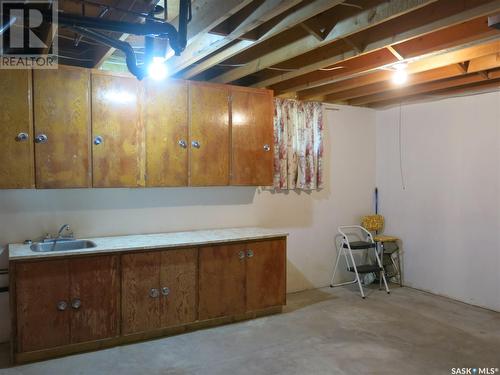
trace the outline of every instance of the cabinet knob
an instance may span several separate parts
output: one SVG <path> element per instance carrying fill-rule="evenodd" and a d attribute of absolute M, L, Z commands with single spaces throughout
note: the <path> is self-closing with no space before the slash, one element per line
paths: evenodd
<path fill-rule="evenodd" d="M 74 298 L 76 299 L 73 299 L 71 303 L 71 307 L 76 310 L 80 308 L 81 306 L 81 300 L 78 298 Z"/>
<path fill-rule="evenodd" d="M 67 302 L 65 301 L 59 301 L 57 304 L 57 310 L 61 311 L 65 311 L 67 307 Z"/>
<path fill-rule="evenodd" d="M 269 144 L 265 144 L 263 147 L 263 148 L 265 152 L 269 152 L 271 149 L 270 145 Z"/>
<path fill-rule="evenodd" d="M 99 145 L 103 143 L 103 137 L 101 136 L 96 136 L 94 139 L 94 145 Z"/>
<path fill-rule="evenodd" d="M 161 294 L 164 296 L 168 296 L 170 292 L 170 289 L 167 287 L 162 287 L 161 290 Z"/>
<path fill-rule="evenodd" d="M 238 255 L 240 260 L 243 260 L 245 257 L 245 252 L 242 250 L 243 251 L 239 251 Z"/>
<path fill-rule="evenodd" d="M 194 148 L 198 148 L 198 150 L 201 146 L 199 142 L 197 141 L 192 141 L 192 145 Z"/>
<path fill-rule="evenodd" d="M 254 252 L 250 249 L 248 249 L 246 255 L 249 259 L 250 258 L 254 256 Z"/>
<path fill-rule="evenodd" d="M 21 132 L 15 137 L 17 138 L 15 138 L 17 142 L 23 142 L 28 140 L 29 136 L 27 133 Z"/>
<path fill-rule="evenodd" d="M 151 290 L 150 288 L 149 294 L 151 298 L 158 298 L 160 294 L 160 292 L 158 288 L 152 288 Z"/>
<path fill-rule="evenodd" d="M 47 135 L 43 134 L 38 134 L 35 138 L 35 143 L 42 144 L 42 143 L 46 143 L 48 140 L 48 139 Z"/>
<path fill-rule="evenodd" d="M 179 146 L 183 148 L 187 148 L 187 142 L 184 140 L 179 140 L 178 142 Z"/>

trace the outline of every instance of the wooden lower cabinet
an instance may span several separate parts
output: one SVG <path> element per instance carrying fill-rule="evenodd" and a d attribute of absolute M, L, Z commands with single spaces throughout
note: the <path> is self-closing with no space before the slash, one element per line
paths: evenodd
<path fill-rule="evenodd" d="M 13 348 L 16 362 L 30 361 L 114 345 L 135 340 L 182 332 L 190 327 L 195 328 L 254 317 L 258 314 L 279 312 L 285 303 L 286 271 L 286 238 L 277 238 L 257 241 L 209 245 L 196 248 L 163 249 L 119 254 L 71 257 L 11 262 L 11 295 L 13 326 Z"/>
<path fill-rule="evenodd" d="M 69 261 L 70 287 L 69 301 L 72 311 L 72 315 L 70 321 L 71 343 L 76 343 L 103 339 L 118 336 L 119 332 L 120 309 L 119 302 L 120 291 L 119 276 L 119 256 L 108 256 L 88 257 Z M 76 308 L 79 303 L 80 307 Z"/>
<path fill-rule="evenodd" d="M 156 329 L 183 324 L 196 321 L 196 310 L 197 264 L 197 249 L 178 249 L 170 250 L 127 254 L 122 256 L 122 334 L 129 334 L 148 331 Z"/>
<path fill-rule="evenodd" d="M 29 262 L 17 264 L 15 268 L 17 351 L 27 352 L 111 337 L 118 335 L 119 304 L 118 275 L 118 255 L 83 258 Z"/>
<path fill-rule="evenodd" d="M 168 327 L 193 322 L 197 319 L 197 298 L 198 276 L 198 249 L 180 249 L 176 250 L 169 250 L 161 252 L 160 284 L 161 290 L 161 317 L 160 322 L 162 327 Z"/>
<path fill-rule="evenodd" d="M 278 240 L 262 241 L 248 244 L 246 266 L 246 302 L 248 311 L 254 311 L 273 306 L 285 305 L 286 299 L 286 242 L 283 238 Z"/>
<path fill-rule="evenodd" d="M 122 334 L 127 334 L 144 331 L 148 331 L 159 327 L 159 299 L 152 297 L 151 293 L 153 288 L 159 288 L 159 269 L 160 267 L 159 254 L 155 252 L 144 252 L 146 253 L 128 254 L 122 256 L 122 278 L 121 282 L 122 286 Z"/>
<path fill-rule="evenodd" d="M 286 239 L 278 239 L 227 245 L 206 247 L 200 248 L 199 289 L 199 319 L 202 320 L 241 314 L 245 312 L 256 311 L 270 307 L 284 305 L 286 300 Z"/>
<path fill-rule="evenodd" d="M 58 303 L 63 302 L 67 304 L 69 297 L 69 276 L 67 260 L 22 263 L 16 266 L 16 291 L 17 345 L 16 352 L 27 352 L 70 344 L 70 309 L 66 307 L 65 311 L 58 310 Z"/>
<path fill-rule="evenodd" d="M 229 245 L 224 245 L 205 247 L 200 248 L 199 289 L 199 319 L 203 320 L 225 316 L 240 314 L 245 311 L 245 248 L 244 244 L 233 244 Z"/>

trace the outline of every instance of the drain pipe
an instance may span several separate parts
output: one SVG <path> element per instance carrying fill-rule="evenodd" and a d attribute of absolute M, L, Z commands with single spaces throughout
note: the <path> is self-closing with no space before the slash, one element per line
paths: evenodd
<path fill-rule="evenodd" d="M 134 51 L 130 44 L 126 42 L 118 40 L 108 36 L 95 31 L 80 27 L 74 26 L 70 28 L 84 36 L 114 48 L 121 50 L 125 54 L 126 58 L 126 65 L 130 72 L 140 80 L 142 80 L 147 74 L 146 70 L 144 66 L 138 66 L 136 56 Z"/>

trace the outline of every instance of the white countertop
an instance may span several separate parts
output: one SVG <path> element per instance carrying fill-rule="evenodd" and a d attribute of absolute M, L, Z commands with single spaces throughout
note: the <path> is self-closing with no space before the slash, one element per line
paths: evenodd
<path fill-rule="evenodd" d="M 80 255 L 106 253 L 111 253 L 125 251 L 166 248 L 221 243 L 254 240 L 288 236 L 288 233 L 278 230 L 262 228 L 231 228 L 227 229 L 219 229 L 151 234 L 91 238 L 81 238 L 90 240 L 96 243 L 97 247 L 79 250 L 44 252 L 35 252 L 30 249 L 30 245 L 20 244 L 9 244 L 9 260 L 22 260 L 65 256 L 72 255 Z"/>

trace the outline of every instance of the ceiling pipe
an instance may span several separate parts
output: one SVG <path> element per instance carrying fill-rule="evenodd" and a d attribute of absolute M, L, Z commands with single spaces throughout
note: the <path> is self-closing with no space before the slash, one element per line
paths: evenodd
<path fill-rule="evenodd" d="M 144 65 L 138 66 L 136 56 L 133 49 L 129 43 L 115 39 L 104 34 L 91 30 L 81 27 L 77 27 L 75 26 L 70 28 L 77 32 L 86 37 L 114 48 L 121 50 L 125 54 L 126 58 L 126 65 L 130 72 L 140 80 L 141 80 L 147 75 L 147 71 Z"/>
<path fill-rule="evenodd" d="M 191 0 L 180 0 L 179 19 L 179 31 L 172 24 L 154 19 L 147 19 L 145 23 L 135 23 L 103 19 L 98 17 L 90 17 L 58 12 L 58 25 L 69 27 L 73 29 L 78 28 L 115 32 L 144 36 L 168 38 L 171 47 L 177 56 L 184 50 L 187 44 L 187 24 L 191 19 Z"/>

